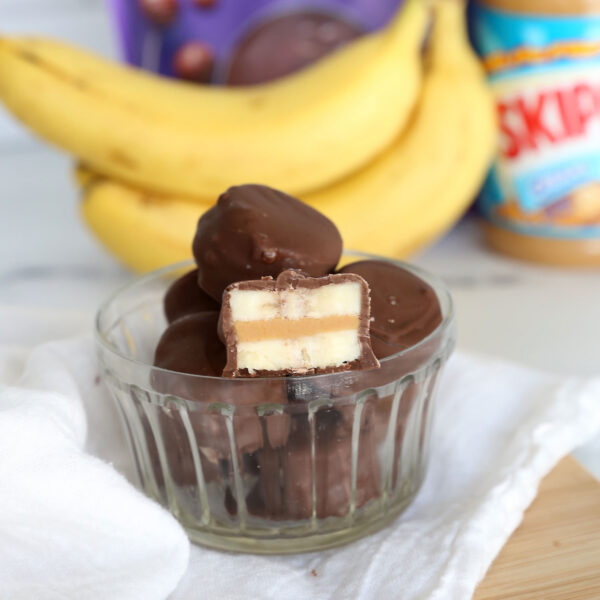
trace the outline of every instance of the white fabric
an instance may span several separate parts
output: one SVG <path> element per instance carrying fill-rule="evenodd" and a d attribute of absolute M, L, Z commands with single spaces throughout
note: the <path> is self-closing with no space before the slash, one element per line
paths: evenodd
<path fill-rule="evenodd" d="M 558 382 L 545 375 L 497 361 L 457 354 L 451 360 L 441 381 L 437 416 L 433 432 L 430 466 L 425 483 L 416 500 L 392 527 L 341 549 L 291 557 L 266 557 L 228 556 L 196 548 L 192 550 L 190 566 L 172 600 L 194 599 L 194 590 L 202 589 L 208 598 L 279 600 L 284 597 L 296 600 L 331 599 L 465 600 L 470 598 L 493 559 L 521 520 L 523 512 L 534 498 L 539 480 L 566 454 L 600 429 L 600 380 Z"/>
<path fill-rule="evenodd" d="M 390 528 L 342 548 L 298 556 L 268 557 L 226 554 L 189 546 L 182 529 L 169 514 L 134 489 L 116 469 L 127 472 L 128 458 L 111 402 L 98 382 L 93 343 L 88 337 L 39 345 L 32 352 L 13 346 L 0 347 L 0 379 L 13 385 L 0 390 L 0 600 L 146 600 L 247 599 L 403 599 L 458 600 L 470 598 L 476 585 L 533 500 L 539 481 L 562 456 L 600 430 L 600 381 L 562 380 L 490 359 L 455 354 L 441 381 L 428 476 L 415 502 Z"/>
<path fill-rule="evenodd" d="M 17 387 L 9 387 L 0 391 L 0 599 L 5 600 L 108 600 L 164 599 L 172 591 L 187 566 L 189 546 L 184 533 L 172 517 L 137 491 L 109 465 L 84 451 L 86 428 L 84 397 L 92 415 L 111 414 L 99 408 L 109 406 L 96 381 L 93 347 L 90 340 L 44 344 L 33 351 Z M 103 456 L 114 456 L 112 427 L 90 418 L 90 439 L 95 450 L 107 449 Z M 100 431 L 106 435 L 101 446 L 98 442 Z"/>

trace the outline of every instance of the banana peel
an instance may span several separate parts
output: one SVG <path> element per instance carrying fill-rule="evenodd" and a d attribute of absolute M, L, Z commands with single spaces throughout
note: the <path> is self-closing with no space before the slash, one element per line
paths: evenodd
<path fill-rule="evenodd" d="M 113 254 L 122 264 L 137 272 L 142 273 L 191 258 L 192 254 L 191 246 L 198 219 L 211 206 L 165 198 L 158 195 L 144 192 L 94 173 L 83 167 L 77 167 L 75 178 L 81 187 L 82 199 L 80 206 L 81 215 L 90 229 L 107 250 Z"/>

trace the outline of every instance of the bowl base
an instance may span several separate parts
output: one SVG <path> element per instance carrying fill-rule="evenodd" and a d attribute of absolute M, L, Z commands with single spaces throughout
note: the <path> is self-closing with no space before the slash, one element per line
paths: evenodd
<path fill-rule="evenodd" d="M 377 518 L 366 519 L 361 523 L 353 523 L 346 528 L 333 531 L 313 534 L 300 537 L 283 536 L 267 538 L 262 538 L 239 535 L 229 535 L 222 533 L 212 533 L 208 531 L 187 527 L 182 523 L 190 539 L 193 543 L 213 549 L 232 552 L 268 555 L 283 554 L 291 554 L 318 551 L 341 546 L 381 530 L 392 523 L 408 506 L 414 498 L 414 494 L 391 506 L 388 511 Z"/>

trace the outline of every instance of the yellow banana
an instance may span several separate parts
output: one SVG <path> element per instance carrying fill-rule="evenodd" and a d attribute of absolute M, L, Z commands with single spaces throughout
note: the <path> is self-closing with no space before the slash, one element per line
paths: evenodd
<path fill-rule="evenodd" d="M 49 40 L 0 37 L 0 99 L 19 118 L 42 137 L 71 152 L 98 171 L 138 186 L 190 197 L 215 197 L 229 185 L 257 181 L 297 193 L 318 188 L 347 174 L 384 149 L 404 126 L 417 99 L 421 80 L 420 46 L 428 18 L 426 0 L 409 0 L 387 28 L 347 46 L 313 66 L 275 82 L 248 88 L 206 87 L 171 81 L 101 60 L 76 49 Z"/>
<path fill-rule="evenodd" d="M 158 195 L 143 192 L 95 174 L 81 167 L 74 176 L 82 189 L 81 213 L 89 227 L 106 248 L 125 265 L 137 272 L 144 272 L 190 258 L 192 254 L 191 247 L 198 219 L 210 206 L 203 207 L 197 204 L 172 199 L 166 200 Z"/>
<path fill-rule="evenodd" d="M 401 257 L 427 244 L 453 224 L 467 207 L 481 182 L 495 149 L 496 123 L 493 102 L 485 85 L 483 73 L 466 40 L 462 5 L 455 0 L 438 0 L 435 6 L 435 24 L 427 56 L 427 67 L 421 100 L 407 130 L 389 149 L 355 174 L 333 185 L 301 198 L 331 218 L 341 230 L 346 247 L 369 252 Z M 171 207 L 191 207 L 179 198 L 154 198 L 163 211 L 157 215 L 158 208 L 151 209 L 154 226 L 161 234 L 153 241 L 151 229 L 137 223 L 148 222 L 143 192 L 134 190 L 114 181 L 100 179 L 102 183 L 90 187 L 84 203 L 84 214 L 90 226 L 111 250 L 127 264 L 140 271 L 140 261 L 130 258 L 138 249 L 153 246 L 153 257 L 144 262 L 143 269 L 156 268 L 173 260 L 168 251 L 171 245 L 182 244 L 190 255 L 188 248 L 197 219 L 215 199 L 196 200 L 202 205 L 192 208 L 189 219 L 194 226 L 184 232 L 171 215 Z M 120 243 L 108 243 L 105 230 L 118 225 L 119 231 L 112 234 Z M 119 211 L 129 215 L 138 214 L 136 223 L 125 226 Z M 80 174 L 83 182 L 93 179 L 94 173 Z M 91 203 L 96 210 L 85 210 L 86 203 Z M 175 227 L 162 227 L 171 219 Z"/>
<path fill-rule="evenodd" d="M 466 37 L 463 3 L 454 0 L 439 0 L 435 5 L 435 23 L 428 55 L 429 62 L 421 99 L 412 121 L 402 136 L 377 159 L 339 183 L 301 198 L 328 216 L 340 229 L 346 247 L 392 256 L 405 256 L 430 242 L 450 227 L 462 214 L 472 201 L 484 177 L 496 147 L 496 119 L 493 101 L 485 83 L 484 75 Z"/>

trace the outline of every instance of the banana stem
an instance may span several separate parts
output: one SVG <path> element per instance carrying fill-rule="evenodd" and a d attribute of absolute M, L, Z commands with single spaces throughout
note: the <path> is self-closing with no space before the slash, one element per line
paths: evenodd
<path fill-rule="evenodd" d="M 433 9 L 434 21 L 427 57 L 429 64 L 437 66 L 443 63 L 446 70 L 450 69 L 454 66 L 462 70 L 466 69 L 464 58 L 465 48 L 468 44 L 466 32 L 466 26 L 465 3 L 460 0 L 434 0 L 431 4 Z M 447 35 L 447 31 L 456 31 L 458 35 Z M 469 46 L 468 51 L 472 52 Z"/>

